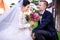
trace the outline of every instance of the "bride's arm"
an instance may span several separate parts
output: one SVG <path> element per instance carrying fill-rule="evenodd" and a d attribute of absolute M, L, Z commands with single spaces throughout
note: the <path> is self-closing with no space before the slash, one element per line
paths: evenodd
<path fill-rule="evenodd" d="M 32 22 L 31 20 L 30 23 L 26 22 L 25 16 L 21 13 L 20 14 L 19 22 L 21 26 L 26 27 L 31 27 L 29 26 L 34 24 L 33 20 Z"/>
<path fill-rule="evenodd" d="M 25 25 L 24 23 L 24 27 L 30 27 L 30 23 L 26 23 Z"/>
<path fill-rule="evenodd" d="M 23 27 L 21 28 L 27 28 L 28 27 L 29 28 L 30 27 L 30 23 L 27 23 L 22 13 L 20 13 L 19 18 L 19 25 Z"/>
<path fill-rule="evenodd" d="M 32 21 L 29 22 L 31 23 L 27 23 L 23 26 L 26 27 L 31 27 L 29 26 L 34 24 L 34 22 Z"/>

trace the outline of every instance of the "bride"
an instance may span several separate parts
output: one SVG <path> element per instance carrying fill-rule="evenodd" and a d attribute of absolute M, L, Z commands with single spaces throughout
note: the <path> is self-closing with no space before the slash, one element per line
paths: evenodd
<path fill-rule="evenodd" d="M 0 40 L 32 40 L 31 33 L 30 29 L 29 31 L 30 26 L 29 22 L 28 24 L 25 18 L 25 15 L 23 13 L 27 11 L 29 7 L 30 2 L 27 0 L 19 0 L 18 4 L 13 7 L 7 12 L 0 16 Z"/>

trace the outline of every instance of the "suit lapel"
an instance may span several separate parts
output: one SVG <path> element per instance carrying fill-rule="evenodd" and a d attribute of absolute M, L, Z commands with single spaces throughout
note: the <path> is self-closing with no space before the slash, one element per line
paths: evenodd
<path fill-rule="evenodd" d="M 39 25 L 44 18 L 45 18 L 46 14 L 46 9 L 45 12 L 41 15 L 43 16 L 39 16 L 41 17 L 40 21 L 38 21 L 38 23 Z"/>
<path fill-rule="evenodd" d="M 45 18 L 46 14 L 46 9 L 42 16 L 42 19 Z"/>

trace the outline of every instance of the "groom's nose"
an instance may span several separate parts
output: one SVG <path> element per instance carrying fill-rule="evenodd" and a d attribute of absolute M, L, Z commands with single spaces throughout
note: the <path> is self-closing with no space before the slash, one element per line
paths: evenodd
<path fill-rule="evenodd" d="M 39 5 L 37 5 L 37 8 L 39 8 Z"/>
<path fill-rule="evenodd" d="M 37 5 L 37 8 L 40 9 L 40 7 L 41 6 Z"/>

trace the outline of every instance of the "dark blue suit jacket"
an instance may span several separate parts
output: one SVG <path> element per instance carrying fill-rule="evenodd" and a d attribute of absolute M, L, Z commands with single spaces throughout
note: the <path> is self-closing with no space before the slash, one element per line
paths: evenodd
<path fill-rule="evenodd" d="M 43 30 L 48 31 L 53 35 L 51 36 L 56 37 L 56 33 L 55 24 L 53 16 L 53 14 L 46 10 L 42 16 L 41 23 L 39 20 L 38 22 L 38 26 L 32 31 L 35 32 L 35 30 Z"/>

